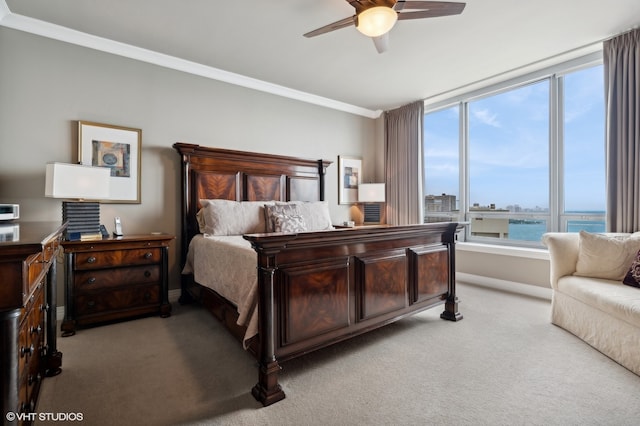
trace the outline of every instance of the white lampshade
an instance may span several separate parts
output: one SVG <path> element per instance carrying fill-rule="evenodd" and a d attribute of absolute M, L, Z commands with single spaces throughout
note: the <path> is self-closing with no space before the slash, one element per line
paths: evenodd
<path fill-rule="evenodd" d="M 370 183 L 368 184 L 360 184 L 358 187 L 358 202 L 364 203 L 369 202 L 385 202 L 385 183 Z"/>
<path fill-rule="evenodd" d="M 378 37 L 390 31 L 395 24 L 398 18 L 397 12 L 391 8 L 386 6 L 376 6 L 365 10 L 357 15 L 357 29 L 362 33 L 370 37 Z"/>
<path fill-rule="evenodd" d="M 46 164 L 46 172 L 45 197 L 85 200 L 97 200 L 109 198 L 110 168 L 88 166 L 76 164 L 71 164 L 52 162 Z"/>

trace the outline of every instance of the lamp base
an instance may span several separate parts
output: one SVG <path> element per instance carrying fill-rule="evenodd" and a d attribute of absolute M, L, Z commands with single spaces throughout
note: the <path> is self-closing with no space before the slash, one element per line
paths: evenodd
<path fill-rule="evenodd" d="M 81 201 L 77 202 L 64 201 L 62 204 L 63 223 L 67 222 L 66 239 L 71 240 L 79 239 L 84 235 L 100 234 L 100 207 L 99 202 L 85 202 Z"/>
<path fill-rule="evenodd" d="M 381 220 L 381 208 L 380 204 L 374 203 L 376 204 L 370 204 L 366 203 L 368 204 L 364 204 L 364 223 L 374 223 L 379 224 Z"/>

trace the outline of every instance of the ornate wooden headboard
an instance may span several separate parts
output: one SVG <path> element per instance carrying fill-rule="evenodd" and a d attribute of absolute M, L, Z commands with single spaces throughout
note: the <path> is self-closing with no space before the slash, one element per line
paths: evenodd
<path fill-rule="evenodd" d="M 182 157 L 181 171 L 182 181 L 182 263 L 186 258 L 186 252 L 191 238 L 199 232 L 196 218 L 196 214 L 200 206 L 199 199 L 224 199 L 240 201 L 324 201 L 325 189 L 324 177 L 327 167 L 333 162 L 326 160 L 311 160 L 285 156 L 205 147 L 193 144 L 179 142 L 172 145 Z"/>

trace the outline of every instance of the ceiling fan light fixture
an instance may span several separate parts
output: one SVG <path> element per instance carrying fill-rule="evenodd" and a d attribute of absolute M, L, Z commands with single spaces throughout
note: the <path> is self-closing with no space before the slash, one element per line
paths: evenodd
<path fill-rule="evenodd" d="M 357 29 L 366 36 L 373 37 L 378 37 L 390 31 L 395 24 L 398 18 L 397 12 L 391 8 L 384 6 L 376 6 L 362 11 L 357 17 Z"/>

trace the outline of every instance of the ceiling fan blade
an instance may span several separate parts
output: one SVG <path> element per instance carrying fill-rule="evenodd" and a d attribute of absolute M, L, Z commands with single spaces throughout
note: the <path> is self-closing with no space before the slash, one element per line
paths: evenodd
<path fill-rule="evenodd" d="M 377 37 L 372 37 L 375 46 L 378 53 L 383 53 L 387 51 L 389 46 L 389 32 Z"/>
<path fill-rule="evenodd" d="M 398 20 L 404 20 L 417 19 L 437 17 L 461 14 L 461 11 L 453 11 L 431 10 L 424 10 L 422 11 L 404 12 L 398 14 Z"/>
<path fill-rule="evenodd" d="M 343 19 L 319 28 L 303 35 L 308 38 L 323 34 L 343 28 L 350 26 L 355 24 L 356 16 L 354 16 Z"/>
<path fill-rule="evenodd" d="M 406 1 L 398 0 L 394 9 L 397 11 L 404 10 L 423 10 L 438 11 L 443 12 L 438 16 L 444 16 L 448 15 L 459 14 L 464 10 L 466 3 L 454 2 L 423 1 Z"/>

